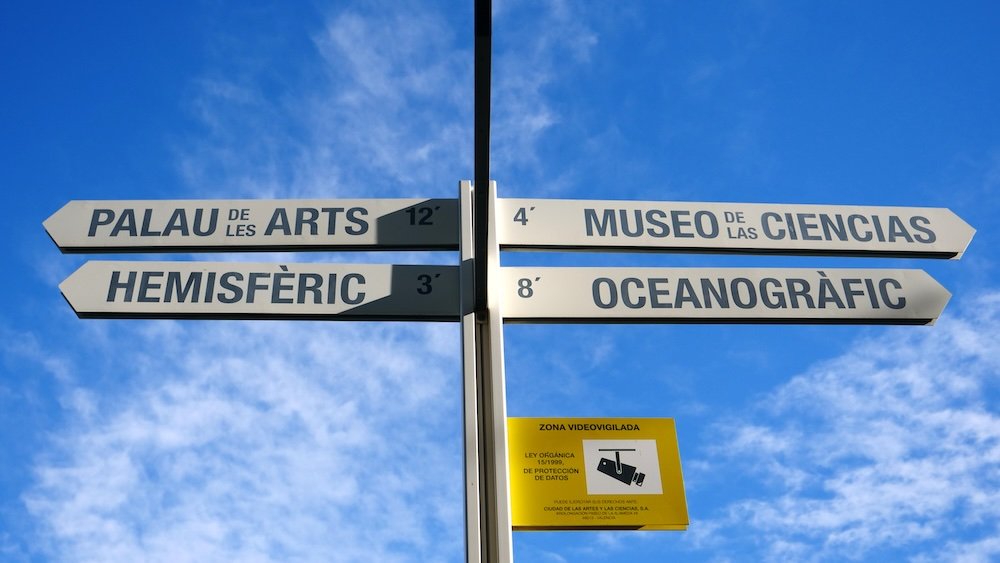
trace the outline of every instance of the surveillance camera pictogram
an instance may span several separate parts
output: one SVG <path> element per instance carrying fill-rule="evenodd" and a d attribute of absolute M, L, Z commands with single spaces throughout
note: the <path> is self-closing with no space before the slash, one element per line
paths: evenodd
<path fill-rule="evenodd" d="M 586 471 L 587 493 L 591 495 L 616 494 L 645 495 L 662 494 L 662 487 L 656 439 L 605 439 L 603 440 L 583 440 L 584 459 Z"/>
<path fill-rule="evenodd" d="M 601 458 L 597 466 L 598 471 L 627 485 L 633 485 L 642 486 L 645 479 L 645 473 L 639 472 L 636 467 L 622 462 L 620 457 L 622 451 L 634 452 L 636 448 L 599 448 L 598 451 L 605 452 L 614 452 L 615 457 L 614 461 L 604 457 Z"/>

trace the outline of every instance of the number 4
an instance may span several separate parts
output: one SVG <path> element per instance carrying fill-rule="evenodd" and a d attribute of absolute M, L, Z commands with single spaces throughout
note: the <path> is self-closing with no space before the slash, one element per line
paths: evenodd
<path fill-rule="evenodd" d="M 521 224 L 522 226 L 527 224 L 528 220 L 526 215 L 527 211 L 524 207 L 518 208 L 518 209 L 513 218 L 513 221 Z M 534 206 L 529 209 L 534 210 L 535 208 Z"/>

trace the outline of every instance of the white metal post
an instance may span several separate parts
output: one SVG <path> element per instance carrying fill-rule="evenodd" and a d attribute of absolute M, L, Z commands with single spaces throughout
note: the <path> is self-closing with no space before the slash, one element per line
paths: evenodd
<path fill-rule="evenodd" d="M 474 303 L 474 267 L 472 183 L 468 181 L 461 181 L 459 186 L 460 194 L 460 280 L 461 320 L 463 375 L 463 404 L 465 499 L 466 557 L 467 563 L 482 563 L 481 509 L 480 442 L 477 371 L 477 345 Z"/>
<path fill-rule="evenodd" d="M 499 278 L 499 252 L 494 224 L 489 225 L 486 256 L 475 256 L 473 252 L 472 197 L 474 188 L 466 181 L 460 184 L 462 217 L 461 257 L 463 270 L 462 299 L 462 331 L 463 345 L 466 489 L 467 560 L 479 563 L 510 563 L 512 559 L 512 542 L 510 508 L 502 322 L 497 282 Z M 476 260 L 487 260 L 489 285 L 486 310 L 475 311 L 470 293 L 472 273 Z M 495 213 L 496 186 L 491 181 L 487 193 L 480 192 L 478 197 L 489 197 L 490 217 Z"/>

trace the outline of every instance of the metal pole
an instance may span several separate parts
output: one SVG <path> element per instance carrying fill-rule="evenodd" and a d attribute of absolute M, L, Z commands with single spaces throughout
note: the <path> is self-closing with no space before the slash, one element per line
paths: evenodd
<path fill-rule="evenodd" d="M 465 393 L 467 517 L 467 556 L 470 562 L 493 563 L 511 563 L 512 549 L 507 448 L 505 384 L 503 357 L 502 321 L 499 311 L 499 293 L 495 287 L 499 266 L 499 252 L 494 225 L 496 186 L 490 179 L 490 100 L 492 33 L 492 0 L 474 0 L 474 181 L 472 189 L 464 182 L 461 191 L 463 213 L 462 256 L 463 271 L 472 269 L 472 290 L 471 309 L 463 309 L 462 325 L 465 378 Z M 476 418 L 475 444 L 471 443 L 471 416 Z M 469 498 L 475 485 L 479 485 L 476 504 Z M 472 402 L 471 383 L 475 383 L 475 406 Z M 477 451 L 476 464 L 472 464 L 472 448 Z M 471 222 L 471 241 L 467 239 L 467 226 Z M 474 554 L 473 543 L 477 539 L 479 550 Z M 471 218 L 465 214 L 466 207 L 471 208 Z M 470 529 L 478 525 L 478 536 Z M 471 206 L 463 201 L 471 197 Z M 463 308 L 468 303 L 463 296 Z"/>
<path fill-rule="evenodd" d="M 474 244 L 477 258 L 487 256 L 486 246 L 488 239 L 489 220 L 487 191 L 490 179 L 490 108 L 492 21 L 492 0 L 475 0 L 474 11 L 474 173 L 473 181 L 475 186 L 480 187 L 478 197 L 474 196 Z M 474 309 L 478 312 L 486 311 L 487 303 L 487 263 L 483 260 L 476 260 L 474 268 L 475 274 L 475 296 Z"/>
<path fill-rule="evenodd" d="M 499 251 L 494 227 L 487 230 L 486 254 L 474 254 L 473 231 L 468 222 L 475 190 L 466 181 L 460 185 L 462 217 L 461 255 L 463 272 L 462 323 L 465 409 L 464 414 L 465 436 L 467 561 L 479 563 L 510 563 L 512 559 L 512 544 L 509 487 L 509 475 L 502 323 L 498 288 L 489 287 L 486 311 L 475 311 L 469 298 L 470 272 L 480 262 L 485 263 L 493 281 L 498 279 Z M 495 213 L 495 183 L 489 183 L 489 190 L 480 190 L 478 195 L 488 202 L 488 212 Z"/>
<path fill-rule="evenodd" d="M 482 444 L 484 463 L 486 467 L 488 507 L 489 516 L 485 526 L 489 534 L 489 543 L 486 550 L 488 563 L 511 563 L 513 558 L 512 551 L 512 527 L 510 509 L 506 392 L 503 338 L 503 322 L 501 316 L 499 278 L 500 258 L 495 221 L 489 224 L 486 260 L 489 278 L 486 313 L 477 317 L 477 325 L 479 329 L 481 378 L 480 377 L 482 414 L 480 419 L 484 428 L 485 438 Z M 497 190 L 495 182 L 489 182 L 487 194 L 479 193 L 488 196 L 488 217 L 495 218 Z"/>
<path fill-rule="evenodd" d="M 479 388 L 477 374 L 478 353 L 474 288 L 473 201 L 472 184 L 468 181 L 461 181 L 459 186 L 460 194 L 460 261 L 461 283 L 460 287 L 463 372 L 463 413 L 466 538 L 466 562 L 471 563 L 482 563 L 481 506 L 480 432 L 479 413 Z"/>

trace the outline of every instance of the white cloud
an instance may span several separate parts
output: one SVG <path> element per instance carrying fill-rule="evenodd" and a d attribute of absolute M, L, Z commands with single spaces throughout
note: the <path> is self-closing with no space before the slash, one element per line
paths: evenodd
<path fill-rule="evenodd" d="M 1000 366 L 1000 293 L 975 299 L 957 315 L 944 317 L 934 328 L 901 328 L 855 347 L 851 352 L 808 370 L 761 400 L 749 415 L 719 425 L 709 457 L 689 466 L 700 473 L 738 471 L 748 483 L 754 478 L 763 492 L 729 504 L 717 518 L 692 523 L 692 539 L 706 548 L 725 549 L 744 536 L 756 538 L 770 559 L 831 560 L 868 557 L 885 550 L 922 554 L 932 560 L 986 561 L 1000 555 L 1000 546 L 994 539 L 1000 532 L 1000 416 L 996 403 Z"/>
<path fill-rule="evenodd" d="M 199 81 L 190 109 L 207 130 L 204 137 L 184 143 L 178 150 L 181 173 L 198 197 L 239 195 L 257 197 L 437 197 L 456 194 L 458 181 L 471 174 L 472 56 L 468 43 L 445 13 L 434 7 L 355 3 L 335 6 L 318 30 L 302 28 L 299 32 L 311 35 L 312 50 L 302 50 L 292 60 L 275 60 L 265 69 L 254 58 L 244 61 L 228 57 Z M 282 84 L 276 93 L 273 83 Z"/>
<path fill-rule="evenodd" d="M 569 67 L 586 63 L 598 40 L 596 34 L 581 15 L 574 12 L 572 3 L 561 0 L 547 2 L 524 2 L 510 1 L 496 4 L 494 21 L 493 104 L 491 131 L 491 169 L 498 182 L 512 183 L 524 180 L 522 171 L 553 177 L 560 183 L 567 180 L 544 168 L 538 156 L 540 142 L 544 134 L 564 118 L 544 90 L 558 78 L 568 76 Z M 553 192 L 554 187 L 550 181 L 543 185 L 532 185 L 532 192 L 541 195 Z"/>
<path fill-rule="evenodd" d="M 472 52 L 461 31 L 441 14 L 422 6 L 410 7 L 392 4 L 390 8 L 371 13 L 357 9 L 346 10 L 333 16 L 316 42 L 331 77 L 331 89 L 327 97 L 312 100 L 310 118 L 314 120 L 315 134 L 311 147 L 329 147 L 335 152 L 330 157 L 341 160 L 348 155 L 359 158 L 366 173 L 380 179 L 383 183 L 401 186 L 405 192 L 435 181 L 445 184 L 432 186 L 432 195 L 452 192 L 463 174 L 471 170 L 472 112 L 471 88 L 472 74 Z"/>
<path fill-rule="evenodd" d="M 461 551 L 462 501 L 458 336 L 453 326 L 337 325 L 318 323 L 228 323 L 224 326 L 161 322 L 119 325 L 114 365 L 130 371 L 133 389 L 104 393 L 89 414 L 73 417 L 36 468 L 37 485 L 24 496 L 30 513 L 42 526 L 37 543 L 56 561 L 427 561 L 455 559 Z"/>
<path fill-rule="evenodd" d="M 471 20 L 433 6 L 375 2 L 335 6 L 319 32 L 312 31 L 314 52 L 293 61 L 273 61 L 276 68 L 288 67 L 280 95 L 268 91 L 258 62 L 226 59 L 224 67 L 200 79 L 190 110 L 206 128 L 205 138 L 178 146 L 179 169 L 196 197 L 441 197 L 455 194 L 458 181 L 472 176 L 473 61 Z M 544 175 L 544 193 L 551 193 L 572 180 L 570 172 L 546 170 L 539 155 L 541 138 L 564 117 L 545 92 L 547 86 L 587 60 L 598 38 L 569 2 L 555 1 L 544 3 L 500 3 L 496 6 L 493 72 L 492 163 L 495 178 L 516 190 L 515 182 L 539 182 L 531 176 Z"/>

